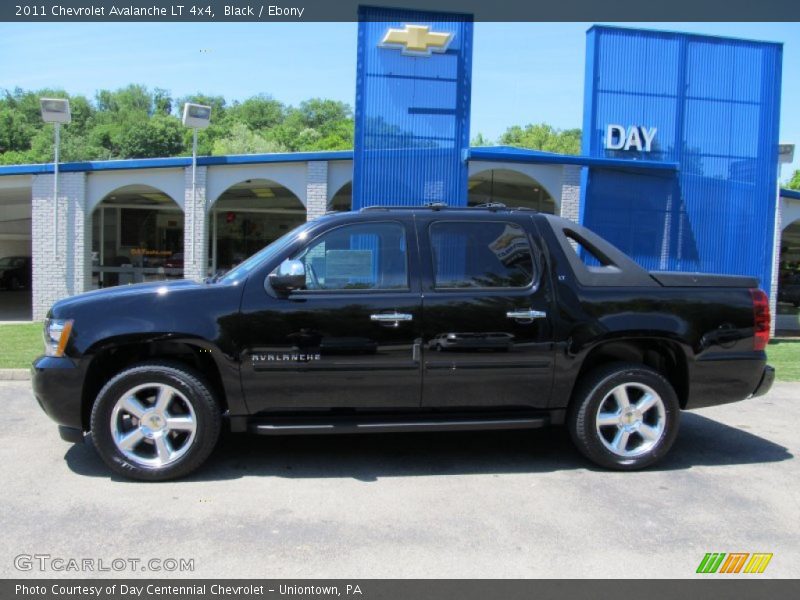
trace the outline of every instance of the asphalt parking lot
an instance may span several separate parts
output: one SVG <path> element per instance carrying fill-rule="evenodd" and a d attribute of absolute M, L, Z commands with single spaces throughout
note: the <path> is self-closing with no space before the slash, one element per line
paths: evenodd
<path fill-rule="evenodd" d="M 156 484 L 135 483 L 112 477 L 90 445 L 72 446 L 61 441 L 53 424 L 36 405 L 27 382 L 0 383 L 3 417 L 0 424 L 0 577 L 79 577 L 93 573 L 17 571 L 14 558 L 21 554 L 110 561 L 116 558 L 194 559 L 194 573 L 158 573 L 161 577 L 424 577 L 692 577 L 705 552 L 771 552 L 775 555 L 762 577 L 800 577 L 800 384 L 777 384 L 767 397 L 684 414 L 681 434 L 669 458 L 655 469 L 637 473 L 614 473 L 593 469 L 576 453 L 562 429 L 508 432 L 273 438 L 238 436 L 225 438 L 206 467 L 188 480 Z M 137 571 L 123 570 L 102 576 L 138 576 Z"/>

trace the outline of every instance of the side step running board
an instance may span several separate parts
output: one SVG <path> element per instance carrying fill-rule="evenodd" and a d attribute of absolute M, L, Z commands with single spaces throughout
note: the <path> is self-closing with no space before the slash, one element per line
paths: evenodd
<path fill-rule="evenodd" d="M 534 416 L 536 417 L 486 418 L 456 418 L 450 419 L 436 418 L 404 419 L 347 419 L 324 421 L 318 420 L 305 422 L 299 419 L 278 419 L 252 422 L 249 426 L 249 432 L 264 435 L 332 434 L 439 431 L 496 430 L 539 428 L 551 424 L 548 416 Z"/>

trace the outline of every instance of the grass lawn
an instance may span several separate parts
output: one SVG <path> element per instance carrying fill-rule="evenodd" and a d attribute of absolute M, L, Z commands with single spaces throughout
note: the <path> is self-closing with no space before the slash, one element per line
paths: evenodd
<path fill-rule="evenodd" d="M 782 339 L 780 340 L 772 340 L 767 347 L 768 361 L 776 370 L 776 379 L 780 381 L 800 381 L 800 339 Z"/>
<path fill-rule="evenodd" d="M 9 324 L 0 325 L 0 368 L 28 368 L 36 357 L 42 354 L 44 350 L 42 334 L 42 323 L 31 323 Z"/>
<path fill-rule="evenodd" d="M 42 326 L 39 322 L 15 324 L 0 325 L 0 368 L 28 368 L 34 358 L 43 353 Z M 776 378 L 781 381 L 800 381 L 800 339 L 771 340 L 767 350 L 769 363 L 776 368 Z"/>

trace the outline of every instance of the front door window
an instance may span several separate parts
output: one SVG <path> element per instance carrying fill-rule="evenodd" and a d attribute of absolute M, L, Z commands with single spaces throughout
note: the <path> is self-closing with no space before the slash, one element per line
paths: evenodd
<path fill-rule="evenodd" d="M 388 290 L 397 291 L 409 289 L 407 252 L 404 227 L 398 223 L 387 222 L 344 226 L 330 231 L 313 242 L 295 258 L 304 262 L 307 290 Z"/>

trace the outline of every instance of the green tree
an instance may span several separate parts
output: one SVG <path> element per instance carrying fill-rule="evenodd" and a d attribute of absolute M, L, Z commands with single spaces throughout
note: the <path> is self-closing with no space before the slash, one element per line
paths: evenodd
<path fill-rule="evenodd" d="M 501 144 L 563 154 L 576 155 L 580 153 L 581 139 L 581 129 L 560 130 L 546 124 L 540 124 L 529 124 L 524 127 L 516 126 L 509 127 L 499 140 Z"/>
<path fill-rule="evenodd" d="M 252 154 L 276 152 L 283 152 L 287 150 L 274 140 L 268 140 L 252 130 L 244 123 L 234 123 L 229 134 L 225 137 L 214 140 L 212 148 L 212 154 L 216 155 L 237 154 Z"/>
<path fill-rule="evenodd" d="M 110 153 L 90 140 L 81 131 L 70 124 L 61 128 L 60 160 L 66 162 L 93 160 L 111 158 Z M 48 124 L 37 132 L 32 140 L 30 149 L 27 154 L 27 162 L 38 163 L 45 163 L 52 162 L 54 149 L 53 145 L 54 139 L 53 125 Z"/>
<path fill-rule="evenodd" d="M 489 146 L 493 145 L 492 142 L 481 133 L 479 132 L 470 142 L 471 147 L 478 147 Z"/>
<path fill-rule="evenodd" d="M 96 98 L 98 110 L 102 112 L 120 113 L 124 114 L 135 113 L 143 113 L 149 116 L 153 111 L 153 96 L 144 85 L 132 84 L 115 91 L 102 90 L 97 93 Z"/>
<path fill-rule="evenodd" d="M 66 161 L 185 155 L 191 147 L 193 131 L 181 125 L 179 116 L 186 101 L 212 106 L 211 126 L 198 132 L 198 154 L 245 153 L 308 150 L 335 150 L 352 148 L 354 127 L 351 107 L 346 103 L 319 98 L 307 100 L 294 107 L 284 105 L 268 95 L 261 95 L 228 105 L 224 97 L 196 94 L 175 100 L 167 90 L 132 84 L 116 90 L 101 89 L 91 99 L 56 89 L 26 90 L 0 90 L 0 164 L 47 163 L 53 160 L 53 125 L 42 123 L 39 101 L 41 97 L 69 97 L 73 121 L 61 129 L 61 158 Z"/>
<path fill-rule="evenodd" d="M 788 189 L 800 190 L 800 170 L 796 170 L 792 178 L 787 185 Z"/>
<path fill-rule="evenodd" d="M 41 124 L 40 107 L 40 98 L 44 97 L 61 98 L 68 98 L 67 94 L 62 90 L 47 88 L 36 91 L 25 91 L 20 88 L 16 88 L 12 91 L 5 90 L 3 99 L 0 104 L 19 112 L 30 124 Z"/>
<path fill-rule="evenodd" d="M 282 123 L 285 118 L 285 109 L 284 105 L 271 97 L 267 95 L 260 95 L 249 99 L 228 109 L 228 115 L 232 121 L 240 122 L 244 124 L 253 131 L 258 131 L 272 128 Z"/>
<path fill-rule="evenodd" d="M 169 91 L 159 88 L 155 88 L 153 92 L 153 106 L 155 114 L 169 115 L 172 113 L 173 103 Z"/>
<path fill-rule="evenodd" d="M 352 109 L 346 103 L 316 98 L 301 103 L 298 107 L 289 109 L 283 123 L 269 131 L 269 136 L 291 151 L 344 149 L 353 147 L 353 130 Z"/>
<path fill-rule="evenodd" d="M 91 126 L 92 120 L 95 115 L 95 109 L 87 98 L 83 96 L 69 96 L 70 103 L 71 121 L 69 126 L 72 131 L 78 131 L 83 135 Z"/>
<path fill-rule="evenodd" d="M 35 162 L 35 161 L 30 160 L 28 151 L 6 151 L 4 152 L 0 152 L 0 165 L 4 165 L 27 164 Z M 43 160 L 38 162 L 44 162 Z"/>
<path fill-rule="evenodd" d="M 122 156 L 133 158 L 172 156 L 182 153 L 185 147 L 183 138 L 184 128 L 178 119 L 172 116 L 157 115 L 152 118 L 131 124 L 124 132 L 121 137 L 119 151 Z"/>
<path fill-rule="evenodd" d="M 0 108 L 0 152 L 15 151 L 24 151 L 30 148 L 30 142 L 32 137 L 36 130 L 34 126 L 29 123 L 23 112 L 10 107 L 4 106 Z"/>
<path fill-rule="evenodd" d="M 327 127 L 335 123 L 352 118 L 352 110 L 349 105 L 343 102 L 315 98 L 310 100 L 301 102 L 299 106 L 293 113 L 294 116 L 299 118 L 305 127 L 322 131 Z"/>
<path fill-rule="evenodd" d="M 350 119 L 333 122 L 325 127 L 316 140 L 305 149 L 310 150 L 330 151 L 352 149 L 354 144 L 354 121 Z"/>

